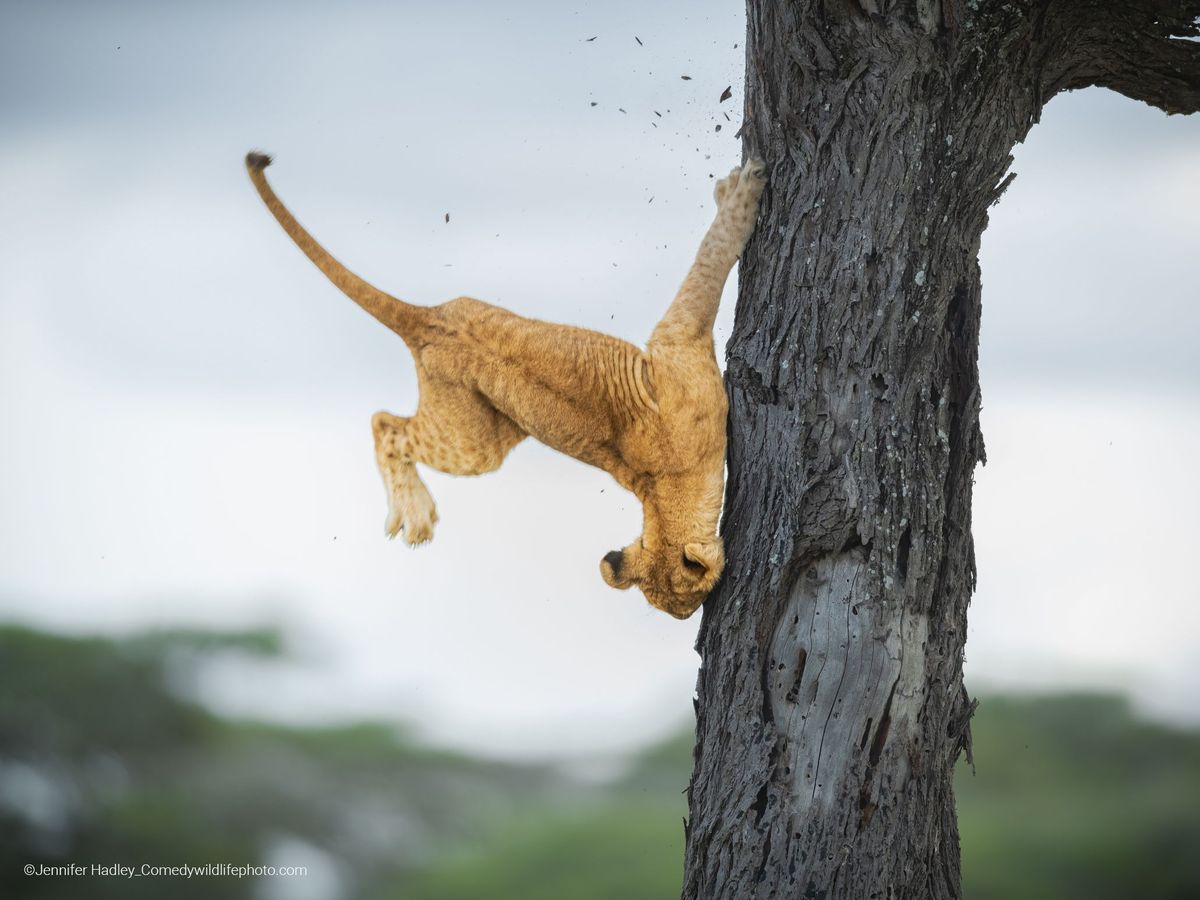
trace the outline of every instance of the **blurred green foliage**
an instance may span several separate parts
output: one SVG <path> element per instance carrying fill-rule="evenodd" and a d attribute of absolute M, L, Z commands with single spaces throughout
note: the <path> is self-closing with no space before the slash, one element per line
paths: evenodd
<path fill-rule="evenodd" d="M 984 701 L 972 723 L 977 774 L 960 765 L 956 786 L 963 848 L 965 894 L 972 900 L 1061 900 L 1065 898 L 1200 898 L 1200 736 L 1136 720 L 1123 700 L 1109 696 L 1078 695 L 1020 699 L 993 697 Z"/>
<path fill-rule="evenodd" d="M 158 632 L 123 640 L 58 636 L 11 626 L 0 628 L 0 896 L 36 900 L 72 898 L 358 898 L 362 900 L 634 900 L 677 897 L 682 865 L 684 797 L 691 760 L 691 736 L 683 733 L 641 755 L 618 777 L 600 785 L 571 778 L 556 766 L 502 764 L 424 748 L 393 727 L 379 724 L 304 728 L 221 718 L 179 692 L 189 670 L 231 653 L 270 657 L 282 652 L 277 634 L 269 633 Z M 1079 695 L 984 699 L 973 725 L 976 773 L 961 765 L 957 782 L 967 900 L 1200 898 L 1200 735 L 1140 721 L 1117 697 Z M 308 865 L 310 876 L 268 884 L 263 879 L 27 877 L 23 865 L 67 863 Z"/>
<path fill-rule="evenodd" d="M 325 870 L 346 897 L 364 897 L 388 884 L 400 884 L 432 860 L 539 809 L 572 805 L 583 791 L 537 766 L 502 765 L 417 746 L 393 727 L 377 724 L 301 728 L 218 717 L 169 688 L 187 684 L 187 670 L 215 653 L 278 653 L 278 638 L 258 633 L 231 635 L 163 631 L 126 640 L 69 637 L 0 626 L 0 898 L 231 898 L 263 897 L 261 879 L 26 877 L 22 867 L 76 863 L 179 865 L 205 863 L 299 865 Z M 304 885 L 281 885 L 272 896 L 305 897 Z"/>

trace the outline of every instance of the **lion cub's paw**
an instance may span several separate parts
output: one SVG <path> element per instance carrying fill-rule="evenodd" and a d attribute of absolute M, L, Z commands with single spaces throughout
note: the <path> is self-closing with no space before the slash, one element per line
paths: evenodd
<path fill-rule="evenodd" d="M 728 176 L 717 181 L 714 190 L 714 197 L 718 206 L 722 206 L 726 198 L 729 197 L 736 188 L 741 175 L 741 169 L 734 168 Z"/>
<path fill-rule="evenodd" d="M 741 188 L 740 193 L 748 197 L 750 203 L 756 203 L 762 193 L 766 183 L 766 166 L 761 160 L 751 159 L 742 167 L 738 183 Z"/>
<path fill-rule="evenodd" d="M 438 519 L 436 506 L 423 485 L 418 489 L 399 495 L 393 494 L 390 498 L 388 515 L 384 530 L 388 538 L 393 539 L 402 532 L 405 543 L 414 547 L 432 540 L 435 525 Z"/>
<path fill-rule="evenodd" d="M 432 541 L 436 517 L 426 517 L 413 522 L 405 522 L 404 527 L 404 539 L 406 544 L 413 547 Z"/>

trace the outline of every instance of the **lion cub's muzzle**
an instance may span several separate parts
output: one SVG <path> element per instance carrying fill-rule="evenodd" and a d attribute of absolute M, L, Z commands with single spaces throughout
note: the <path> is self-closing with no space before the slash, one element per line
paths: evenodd
<path fill-rule="evenodd" d="M 632 580 L 621 577 L 625 567 L 624 553 L 620 550 L 614 550 L 606 554 L 602 559 L 600 567 L 603 580 L 611 587 L 619 589 L 628 589 L 632 584 Z"/>
<path fill-rule="evenodd" d="M 705 599 L 711 584 L 707 585 L 702 589 L 686 586 L 673 587 L 661 571 L 652 568 L 656 560 L 648 560 L 638 546 L 621 550 L 615 550 L 605 554 L 600 563 L 601 575 L 606 584 L 615 589 L 626 590 L 634 586 L 639 587 L 650 605 L 678 619 L 685 619 L 692 615 Z M 695 578 L 695 573 L 690 571 L 680 572 L 680 577 Z"/>

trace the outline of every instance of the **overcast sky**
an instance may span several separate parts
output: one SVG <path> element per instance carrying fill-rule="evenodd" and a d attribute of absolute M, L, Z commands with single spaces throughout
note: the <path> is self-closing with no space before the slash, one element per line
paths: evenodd
<path fill-rule="evenodd" d="M 206 688 L 225 708 L 292 718 L 373 714 L 414 722 L 430 737 L 493 753 L 583 752 L 634 746 L 687 720 L 695 677 L 694 621 L 680 623 L 601 583 L 598 559 L 639 533 L 639 505 L 604 474 L 526 441 L 496 474 L 476 479 L 427 476 L 442 517 L 434 543 L 414 551 L 384 539 L 385 498 L 374 464 L 368 420 L 377 408 L 407 414 L 417 400 L 412 365 L 404 345 L 338 294 L 292 246 L 255 197 L 240 162 L 250 147 L 275 154 L 271 178 L 285 201 L 329 249 L 376 285 L 420 304 L 470 294 L 539 317 L 602 329 L 641 343 L 672 295 L 712 214 L 711 182 L 737 163 L 744 19 L 739 4 L 306 4 L 8 3 L 0 5 L 0 283 L 0 616 L 62 629 L 122 631 L 155 624 L 281 624 L 300 656 L 285 678 L 229 667 Z M 1120 686 L 1162 714 L 1200 719 L 1200 593 L 1193 572 L 1200 490 L 1200 302 L 1195 261 L 1200 233 L 1200 120 L 1173 117 L 1094 90 L 1054 100 L 1016 158 L 1017 177 L 984 235 L 983 420 L 990 464 L 977 474 L 975 530 L 980 574 L 967 651 L 970 686 Z M 723 347 L 733 315 L 729 290 L 716 334 Z"/>

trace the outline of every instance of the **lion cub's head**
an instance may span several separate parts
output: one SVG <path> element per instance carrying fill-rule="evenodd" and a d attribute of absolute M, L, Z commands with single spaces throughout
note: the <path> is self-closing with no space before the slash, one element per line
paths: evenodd
<path fill-rule="evenodd" d="M 719 538 L 685 543 L 664 542 L 652 548 L 646 546 L 644 537 L 621 550 L 615 550 L 605 555 L 600 564 L 602 577 L 609 586 L 623 590 L 637 585 L 651 605 L 679 619 L 686 619 L 702 604 L 719 579 L 724 567 L 723 543 Z"/>
<path fill-rule="evenodd" d="M 706 464 L 681 473 L 659 475 L 635 487 L 643 508 L 643 529 L 640 538 L 623 549 L 606 554 L 600 564 L 602 577 L 609 586 L 623 590 L 637 585 L 652 606 L 680 619 L 686 619 L 701 605 L 720 579 L 725 563 L 723 542 L 716 532 L 723 493 L 724 431 L 713 445 Z"/>

